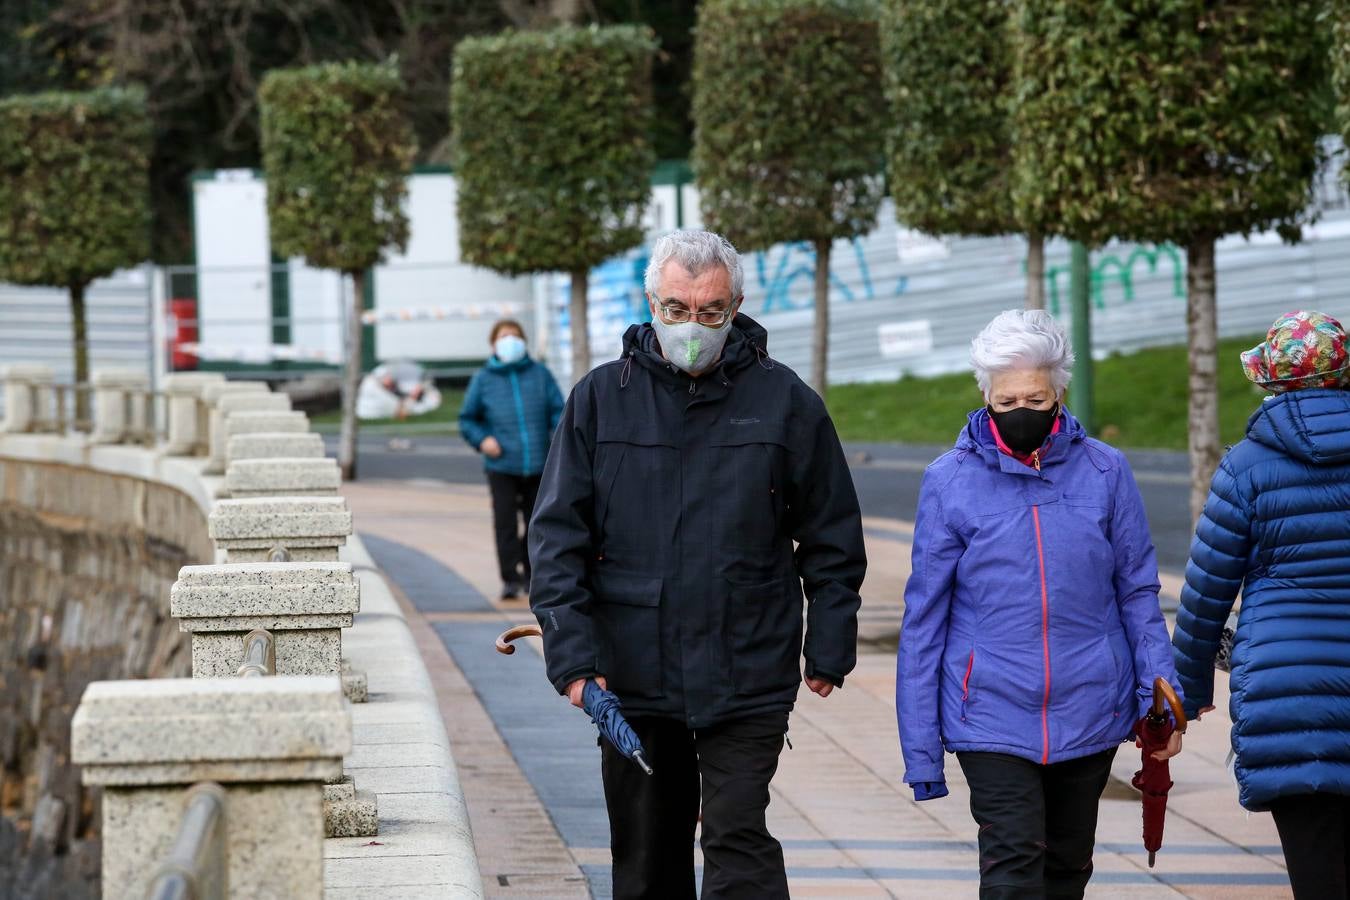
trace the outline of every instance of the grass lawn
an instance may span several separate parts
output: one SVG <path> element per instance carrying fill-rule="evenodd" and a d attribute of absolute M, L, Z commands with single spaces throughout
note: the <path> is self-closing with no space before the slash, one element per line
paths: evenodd
<path fill-rule="evenodd" d="M 1187 388 L 1188 367 L 1185 346 L 1150 349 L 1100 361 L 1095 366 L 1097 435 L 1119 447 L 1186 450 Z M 983 404 L 972 374 L 965 373 L 928 379 L 906 377 L 896 382 L 834 386 L 828 391 L 829 408 L 842 438 L 847 441 L 928 443 L 950 445 L 964 424 L 966 412 Z M 1266 394 L 1245 379 L 1237 355 L 1263 340 L 1263 335 L 1221 341 L 1219 346 L 1220 438 L 1225 446 L 1242 439 L 1248 417 Z M 1073 409 L 1072 385 L 1067 402 Z"/>
<path fill-rule="evenodd" d="M 424 415 L 411 417 L 403 421 L 391 418 L 385 419 L 362 420 L 359 427 L 395 430 L 405 428 L 420 434 L 449 434 L 458 432 L 457 419 L 464 396 L 465 388 L 441 388 L 442 403 L 436 409 Z M 341 410 L 333 410 L 311 415 L 311 421 L 322 431 L 339 429 L 341 422 Z"/>

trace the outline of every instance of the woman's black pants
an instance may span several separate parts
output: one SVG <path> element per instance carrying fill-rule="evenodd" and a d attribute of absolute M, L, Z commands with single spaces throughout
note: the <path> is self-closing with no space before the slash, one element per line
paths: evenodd
<path fill-rule="evenodd" d="M 495 537 L 501 580 L 505 585 L 520 585 L 528 590 L 530 575 L 527 547 L 528 523 L 533 511 L 541 479 L 540 475 L 524 476 L 488 471 L 487 475 L 492 501 Z"/>
<path fill-rule="evenodd" d="M 980 900 L 1080 899 L 1091 876 L 1099 802 L 1109 776 L 1115 748 L 1089 756 L 1047 765 L 1000 753 L 960 752 L 956 754 L 970 789 L 970 810 L 979 828 Z"/>
<path fill-rule="evenodd" d="M 1279 834 L 1294 895 L 1297 900 L 1348 900 L 1350 892 L 1350 797 L 1328 793 L 1311 793 L 1280 798 L 1270 805 Z"/>

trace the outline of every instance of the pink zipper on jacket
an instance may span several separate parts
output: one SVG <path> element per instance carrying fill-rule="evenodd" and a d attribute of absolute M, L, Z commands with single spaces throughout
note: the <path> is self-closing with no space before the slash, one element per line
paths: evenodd
<path fill-rule="evenodd" d="M 1038 506 L 1032 506 L 1040 582 L 1042 622 L 1042 634 L 1045 681 L 1041 714 L 1043 746 L 1042 765 L 1047 764 L 1049 754 L 1048 719 L 1048 706 L 1050 698 L 1051 681 L 1050 654 L 1048 632 L 1048 595 L 1040 520 Z M 1036 458 L 1037 469 L 1040 461 Z"/>

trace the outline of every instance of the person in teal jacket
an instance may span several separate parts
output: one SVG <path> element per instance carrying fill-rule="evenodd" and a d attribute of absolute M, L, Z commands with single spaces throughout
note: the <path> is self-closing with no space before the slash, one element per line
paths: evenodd
<path fill-rule="evenodd" d="M 503 599 L 512 599 L 528 593 L 530 576 L 527 548 L 527 532 L 551 438 L 565 405 L 559 387 L 547 368 L 529 357 L 523 327 L 514 320 L 505 319 L 495 323 L 489 335 L 494 354 L 471 381 L 458 419 L 461 435 L 468 444 L 483 455 L 491 496 Z"/>

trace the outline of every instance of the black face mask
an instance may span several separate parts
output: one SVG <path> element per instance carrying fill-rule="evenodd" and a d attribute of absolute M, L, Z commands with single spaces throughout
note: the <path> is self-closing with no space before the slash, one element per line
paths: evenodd
<path fill-rule="evenodd" d="M 1019 454 L 1028 454 L 1040 448 L 1049 436 L 1059 411 L 1059 404 L 1057 403 L 1049 410 L 1038 410 L 1025 407 L 1019 407 L 1003 412 L 995 412 L 992 407 L 986 407 L 997 429 L 999 435 L 1008 447 Z"/>

